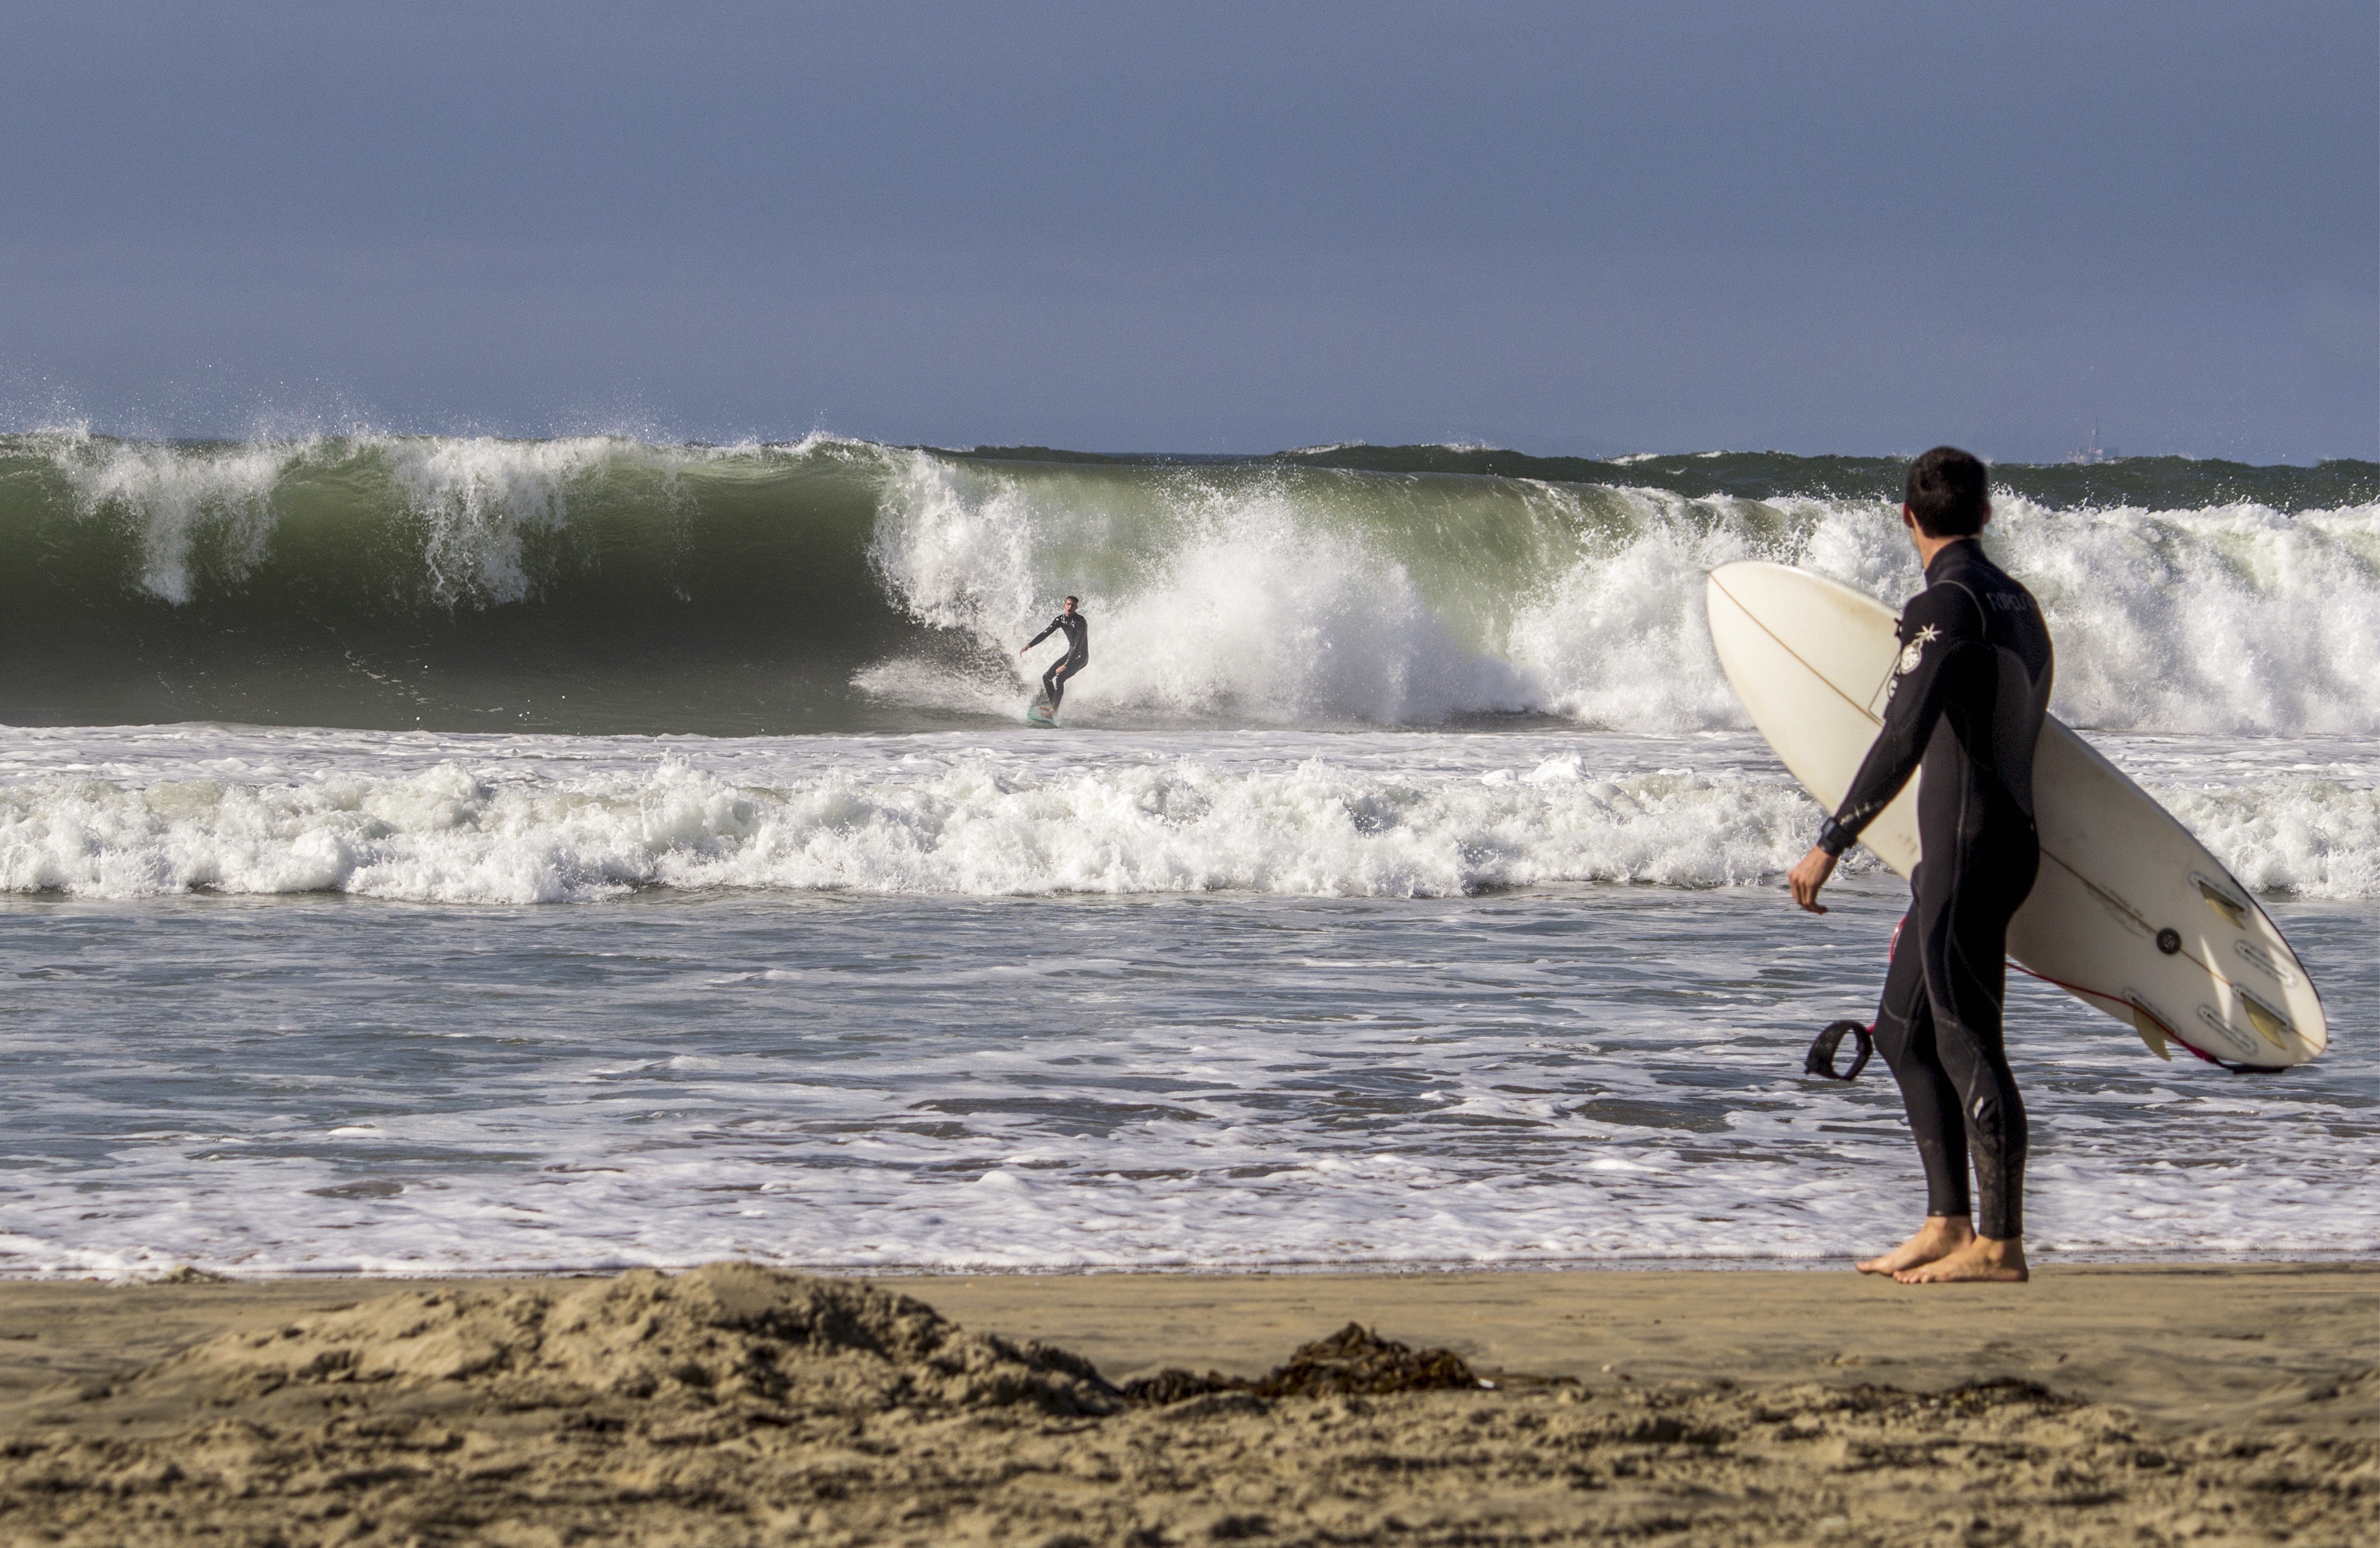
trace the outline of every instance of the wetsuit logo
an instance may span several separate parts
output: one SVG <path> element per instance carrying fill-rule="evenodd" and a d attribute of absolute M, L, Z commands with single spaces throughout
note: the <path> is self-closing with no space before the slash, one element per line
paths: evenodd
<path fill-rule="evenodd" d="M 1887 687 L 1888 702 L 1897 694 L 1900 678 L 1915 671 L 1922 664 L 1925 647 L 1939 638 L 1939 628 L 1928 623 L 1909 639 L 1899 656 L 1893 676 Z"/>

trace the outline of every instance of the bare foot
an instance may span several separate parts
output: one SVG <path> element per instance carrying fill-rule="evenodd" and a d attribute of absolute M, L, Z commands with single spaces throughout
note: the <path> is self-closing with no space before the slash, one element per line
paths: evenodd
<path fill-rule="evenodd" d="M 1886 1254 L 1855 1262 L 1855 1268 L 1863 1274 L 1894 1274 L 1942 1259 L 1976 1239 L 1970 1219 L 1964 1216 L 1928 1216 L 1917 1233 Z"/>
<path fill-rule="evenodd" d="M 2030 1278 L 2020 1238 L 1998 1239 L 1977 1236 L 1958 1249 L 1925 1263 L 1895 1273 L 1895 1278 L 1902 1284 L 1954 1283 L 2022 1283 Z"/>

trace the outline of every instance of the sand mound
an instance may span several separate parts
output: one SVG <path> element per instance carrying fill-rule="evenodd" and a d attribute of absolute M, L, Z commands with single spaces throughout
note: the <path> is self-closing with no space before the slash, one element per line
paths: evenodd
<path fill-rule="evenodd" d="M 264 1334 L 226 1335 L 198 1346 L 117 1384 L 128 1396 L 145 1390 L 211 1388 L 221 1403 L 295 1385 L 458 1383 L 479 1396 L 548 1404 L 569 1392 L 703 1406 L 732 1402 L 867 1411 L 905 1408 L 953 1408 L 1024 1404 L 1052 1414 L 1105 1414 L 1123 1404 L 1088 1361 L 1059 1348 L 965 1331 L 915 1299 L 866 1286 L 736 1263 L 715 1263 L 675 1277 L 643 1270 L 577 1286 L 565 1281 L 399 1294 L 303 1320 Z"/>

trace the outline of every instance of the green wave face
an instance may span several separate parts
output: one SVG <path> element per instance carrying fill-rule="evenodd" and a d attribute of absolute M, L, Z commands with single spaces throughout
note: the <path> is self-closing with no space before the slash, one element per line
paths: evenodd
<path fill-rule="evenodd" d="M 74 437 L 14 437 L 0 445 L 0 629 L 17 670 L 0 690 L 0 717 L 20 723 L 98 723 L 212 719 L 380 727 L 756 731 L 801 727 L 834 714 L 854 669 L 916 633 L 888 608 L 865 557 L 886 454 L 843 445 L 718 454 L 609 440 L 509 443 L 387 437 L 329 438 L 285 445 L 138 445 Z"/>
<path fill-rule="evenodd" d="M 1072 591 L 1094 618 L 1094 664 L 1067 701 L 1089 724 L 1505 724 L 1514 715 L 1668 729 L 1735 723 L 1699 624 L 1699 572 L 1729 558 L 1763 555 L 1814 566 L 1896 601 L 1916 579 L 1893 516 L 1904 463 L 1742 453 L 1592 461 L 1461 447 L 1331 447 L 1243 458 L 1117 457 L 1017 447 L 947 452 L 832 440 L 722 448 L 594 438 L 528 442 L 369 434 L 250 443 L 159 444 L 61 433 L 0 437 L 0 721 L 29 725 L 213 720 L 385 728 L 743 733 L 958 726 L 1013 718 L 1023 689 L 1014 649 Z M 2351 670 L 2359 650 L 2380 651 L 2380 465 L 2260 468 L 2161 457 L 2077 467 L 2002 467 L 1994 545 L 2042 594 L 2059 634 L 2065 713 L 2088 724 L 2171 724 L 2380 728 L 2380 705 Z"/>

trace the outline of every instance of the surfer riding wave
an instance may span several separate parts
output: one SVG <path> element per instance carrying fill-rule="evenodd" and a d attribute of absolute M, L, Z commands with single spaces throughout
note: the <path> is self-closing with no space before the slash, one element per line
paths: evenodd
<path fill-rule="evenodd" d="M 1063 599 L 1061 612 L 1038 633 L 1020 649 L 1021 656 L 1054 633 L 1063 632 L 1067 644 L 1067 654 L 1050 665 L 1042 676 L 1043 697 L 1052 716 L 1057 712 L 1062 698 L 1065 683 L 1088 664 L 1087 619 L 1078 612 L 1079 599 L 1070 594 Z"/>
<path fill-rule="evenodd" d="M 1985 468 L 1971 453 L 1937 446 L 1912 465 L 1901 518 L 1925 566 L 1926 589 L 1907 604 L 1897 630 L 1900 645 L 1881 726 L 1843 801 L 1789 878 L 1794 900 L 1811 912 L 1840 854 L 1923 766 L 1917 810 L 1922 858 L 1912 876 L 1912 905 L 1898 938 L 1875 1024 L 1875 1042 L 1897 1079 L 1928 1183 L 1926 1222 L 1900 1248 L 1857 1265 L 1909 1282 L 2025 1279 L 2021 1202 L 2028 1127 L 2003 1042 L 2007 925 L 2033 887 L 2040 859 L 2033 786 L 2033 755 L 2046 718 L 2054 666 L 2050 639 L 2035 599 L 1986 557 L 1977 536 L 1991 516 Z M 1973 1160 L 1976 1219 L 1970 1221 L 1969 1160 Z"/>

